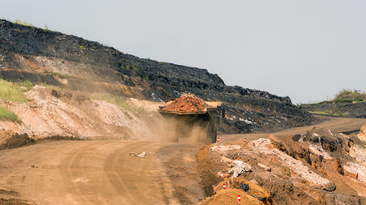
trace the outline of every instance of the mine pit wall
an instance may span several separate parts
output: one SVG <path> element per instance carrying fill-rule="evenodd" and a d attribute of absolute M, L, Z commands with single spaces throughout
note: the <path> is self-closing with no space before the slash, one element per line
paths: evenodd
<path fill-rule="evenodd" d="M 184 93 L 192 93 L 204 100 L 224 102 L 226 115 L 218 129 L 220 133 L 250 133 L 258 131 L 275 131 L 296 126 L 309 125 L 317 120 L 310 114 L 299 110 L 288 97 L 280 97 L 267 92 L 249 89 L 236 86 L 227 86 L 218 75 L 209 73 L 206 69 L 202 69 L 178 65 L 146 59 L 142 59 L 119 51 L 111 47 L 107 47 L 95 42 L 88 41 L 78 37 L 32 27 L 15 24 L 5 20 L 0 20 L 0 64 L 3 69 L 15 69 L 30 73 L 41 73 L 45 70 L 71 75 L 70 80 L 67 76 L 67 84 L 74 90 L 84 90 L 92 84 L 82 80 L 86 86 L 82 87 L 83 83 L 73 83 L 72 77 L 83 78 L 94 81 L 115 84 L 118 89 L 112 92 L 125 96 L 161 102 L 171 100 L 179 97 Z M 34 83 L 43 81 L 52 84 L 63 83 L 54 79 L 36 74 L 36 77 L 29 74 L 11 72 L 2 74 L 9 81 L 20 81 L 20 79 L 32 79 Z M 96 90 L 98 86 L 94 86 Z"/>
<path fill-rule="evenodd" d="M 240 96 L 234 94 L 230 95 L 222 93 L 222 96 L 210 90 L 193 90 L 191 91 L 204 99 L 218 99 L 224 101 L 222 109 L 225 114 L 223 117 L 222 123 L 218 128 L 219 133 L 250 133 L 258 131 L 276 131 L 291 127 L 298 126 L 307 125 L 313 122 L 315 119 L 308 114 L 300 112 L 296 107 L 285 100 L 281 101 L 277 99 L 273 101 L 268 99 Z M 88 92 L 108 92 L 114 94 L 130 97 L 146 98 L 152 100 L 160 101 L 164 96 L 159 95 L 159 92 L 172 89 L 170 87 L 162 90 L 163 85 L 155 92 L 153 87 L 148 90 L 142 90 L 135 86 L 130 86 L 123 84 L 96 83 L 87 79 L 77 78 L 70 76 L 65 79 L 61 79 L 53 75 L 42 73 L 27 72 L 20 69 L 2 69 L 0 72 L 1 77 L 13 82 L 20 82 L 28 80 L 35 84 L 44 83 L 48 85 L 63 86 L 71 90 L 78 90 Z M 138 84 L 137 80 L 125 77 L 124 81 L 130 82 L 129 84 Z M 58 71 L 54 67 L 52 70 Z M 226 95 L 225 99 L 221 98 Z"/>

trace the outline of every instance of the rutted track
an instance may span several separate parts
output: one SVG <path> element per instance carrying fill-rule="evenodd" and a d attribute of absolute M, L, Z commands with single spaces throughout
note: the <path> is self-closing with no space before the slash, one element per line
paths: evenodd
<path fill-rule="evenodd" d="M 0 186 L 8 190 L 15 190 L 20 193 L 20 198 L 29 200 L 44 204 L 175 204 L 172 192 L 172 185 L 165 169 L 155 155 L 161 149 L 169 144 L 138 141 L 58 141 L 10 150 L 1 151 L 0 160 Z M 129 152 L 144 152 L 148 155 L 143 158 L 129 156 Z"/>

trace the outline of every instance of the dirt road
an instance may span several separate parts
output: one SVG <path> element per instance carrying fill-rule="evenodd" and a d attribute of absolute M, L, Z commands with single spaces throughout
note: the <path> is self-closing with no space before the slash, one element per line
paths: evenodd
<path fill-rule="evenodd" d="M 280 135 L 286 135 L 305 134 L 315 126 L 332 130 L 332 132 L 337 133 L 337 132 L 350 131 L 360 129 L 361 125 L 366 122 L 366 119 L 344 118 L 340 118 L 326 117 L 327 120 L 317 125 L 313 125 L 304 127 L 297 127 L 288 129 L 273 133 L 269 133 L 247 134 L 237 134 L 223 135 L 219 135 L 220 139 L 220 142 L 231 142 L 235 141 L 242 140 L 247 137 L 247 141 L 255 140 L 261 138 L 267 138 L 269 134 Z M 322 116 L 318 116 L 316 117 L 321 117 L 325 118 Z"/>
<path fill-rule="evenodd" d="M 183 145 L 175 146 L 173 150 L 161 153 L 159 152 L 172 144 L 166 143 L 158 143 L 138 141 L 57 141 L 9 150 L 0 151 L 0 190 L 7 190 L 19 193 L 18 198 L 29 200 L 42 204 L 178 204 L 177 200 L 173 197 L 174 193 L 173 188 L 174 184 L 167 174 L 168 168 L 162 162 L 178 156 L 187 157 L 194 159 L 195 144 L 187 151 L 186 147 L 191 145 Z M 132 152 L 146 152 L 146 157 L 134 157 L 128 154 Z M 0 193 L 0 198 L 14 198 L 14 196 L 7 196 Z M 183 158 L 182 164 L 188 164 L 192 162 L 185 163 Z M 193 156 L 189 155 L 192 151 Z"/>
<path fill-rule="evenodd" d="M 0 198 L 7 199 L 11 198 L 28 200 L 40 204 L 196 204 L 199 198 L 203 198 L 203 191 L 198 184 L 195 166 L 195 154 L 201 145 L 170 143 L 163 143 L 127 140 L 128 141 L 108 140 L 96 141 L 61 141 L 44 143 L 15 149 L 0 151 Z M 366 119 L 351 119 L 333 118 L 317 126 L 329 128 L 335 131 L 358 129 L 362 123 L 366 122 Z M 268 137 L 268 134 L 251 134 L 247 135 L 220 135 L 220 142 L 237 141 L 245 136 L 249 140 L 260 137 Z M 284 130 L 274 134 L 293 134 L 304 133 L 314 126 Z M 141 158 L 130 156 L 130 152 L 146 152 L 146 157 Z"/>

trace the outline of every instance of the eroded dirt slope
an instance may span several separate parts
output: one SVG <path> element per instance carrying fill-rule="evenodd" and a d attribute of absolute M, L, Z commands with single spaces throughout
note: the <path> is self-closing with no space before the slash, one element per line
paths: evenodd
<path fill-rule="evenodd" d="M 26 133 L 30 138 L 37 139 L 52 136 L 69 136 L 92 139 L 96 138 L 111 139 L 131 139 L 150 140 L 155 137 L 147 122 L 149 117 L 157 116 L 150 113 L 152 110 L 147 107 L 146 113 L 139 115 L 136 113 L 121 107 L 103 101 L 91 100 L 88 96 L 78 92 L 70 92 L 58 91 L 40 86 L 35 86 L 33 89 L 25 93 L 28 99 L 28 103 L 22 103 L 7 101 L 2 101 L 3 106 L 18 115 L 22 122 L 0 121 L 0 129 L 3 137 L 0 139 L 2 143 L 15 132 L 21 134 Z M 139 103 L 144 105 L 144 101 L 133 100 L 133 103 Z"/>

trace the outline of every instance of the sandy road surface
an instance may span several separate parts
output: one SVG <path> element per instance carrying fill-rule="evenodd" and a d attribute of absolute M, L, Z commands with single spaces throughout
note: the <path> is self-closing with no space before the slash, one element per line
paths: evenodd
<path fill-rule="evenodd" d="M 57 141 L 9 150 L 0 151 L 0 188 L 15 191 L 20 194 L 19 198 L 28 200 L 43 204 L 177 204 L 176 200 L 173 196 L 172 182 L 167 175 L 167 168 L 160 162 L 164 160 L 168 161 L 172 157 L 176 157 L 185 146 L 175 147 L 175 154 L 171 155 L 159 154 L 161 150 L 170 145 L 168 144 L 138 141 Z M 144 152 L 148 155 L 142 158 L 129 156 L 129 152 Z M 8 196 L 0 195 L 0 198 Z M 155 156 L 158 152 L 159 157 Z M 194 155 L 190 157 L 194 159 Z"/>
<path fill-rule="evenodd" d="M 306 134 L 306 132 L 310 130 L 315 126 L 332 130 L 335 133 L 345 131 L 350 131 L 360 129 L 361 125 L 366 122 L 366 119 L 343 118 L 337 118 L 318 116 L 316 117 L 327 118 L 328 120 L 316 125 L 314 125 L 303 127 L 297 127 L 284 130 L 278 132 L 270 133 L 248 134 L 239 134 L 223 135 L 219 135 L 220 139 L 220 142 L 231 142 L 235 141 L 242 140 L 247 137 L 247 141 L 249 141 L 254 140 L 260 138 L 266 138 L 270 135 L 268 134 L 283 135 L 284 135 Z"/>
<path fill-rule="evenodd" d="M 194 156 L 200 145 L 135 141 L 103 140 L 105 141 L 61 141 L 44 143 L 15 149 L 0 151 L 0 199 L 16 198 L 28 200 L 40 204 L 166 204 L 196 204 L 199 198 L 203 197 L 203 192 L 198 184 Z M 334 132 L 341 131 L 359 129 L 360 125 L 366 121 L 366 119 L 352 119 L 333 118 L 316 126 L 332 129 Z M 235 141 L 246 137 L 250 140 L 261 137 L 268 137 L 268 134 L 250 134 L 246 135 L 220 135 L 220 142 Z M 274 134 L 292 134 L 305 133 L 314 126 L 288 129 Z M 129 156 L 129 152 L 146 152 L 147 156 L 143 158 Z"/>

